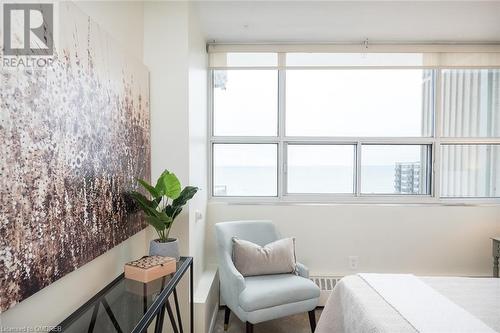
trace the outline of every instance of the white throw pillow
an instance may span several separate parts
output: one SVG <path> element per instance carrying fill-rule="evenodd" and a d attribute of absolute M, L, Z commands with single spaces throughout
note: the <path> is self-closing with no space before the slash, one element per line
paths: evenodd
<path fill-rule="evenodd" d="M 232 256 L 233 262 L 237 270 L 244 276 L 266 275 L 271 274 L 295 273 L 296 267 L 295 244 L 295 238 L 286 238 L 275 241 L 264 246 L 258 245 L 249 241 L 243 240 L 233 237 L 233 249 Z"/>

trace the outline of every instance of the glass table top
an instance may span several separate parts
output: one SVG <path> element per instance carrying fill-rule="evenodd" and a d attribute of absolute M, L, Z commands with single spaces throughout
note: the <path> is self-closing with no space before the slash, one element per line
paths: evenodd
<path fill-rule="evenodd" d="M 62 323 L 62 331 L 65 332 L 125 332 L 132 332 L 147 311 L 154 303 L 162 291 L 173 288 L 174 276 L 185 273 L 181 269 L 189 265 L 190 257 L 182 257 L 177 263 L 177 271 L 168 275 L 148 283 L 144 283 L 128 279 L 122 274 Z"/>

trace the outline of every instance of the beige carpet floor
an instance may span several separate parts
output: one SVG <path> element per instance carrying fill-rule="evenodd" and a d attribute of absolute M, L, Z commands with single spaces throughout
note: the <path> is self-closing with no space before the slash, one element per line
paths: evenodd
<path fill-rule="evenodd" d="M 311 333 L 308 317 L 307 313 L 300 314 L 291 316 L 262 323 L 254 325 L 254 333 Z M 229 328 L 227 333 L 245 333 L 245 324 L 232 314 L 229 321 Z M 223 326 L 224 310 L 220 308 L 215 325 L 214 333 L 224 333 Z M 318 322 L 321 312 L 319 308 L 316 312 L 316 319 Z"/>

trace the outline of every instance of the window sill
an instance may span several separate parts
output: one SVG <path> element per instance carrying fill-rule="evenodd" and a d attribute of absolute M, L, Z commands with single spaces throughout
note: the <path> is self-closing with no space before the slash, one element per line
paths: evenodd
<path fill-rule="evenodd" d="M 382 197 L 376 198 L 367 196 L 365 197 L 325 197 L 321 198 L 311 197 L 291 198 L 287 197 L 283 198 L 273 197 L 213 197 L 209 198 L 208 203 L 218 204 L 239 205 L 260 205 L 283 206 L 324 206 L 357 205 L 364 206 L 368 205 L 381 206 L 455 206 L 459 207 L 494 206 L 500 206 L 500 198 L 484 199 L 486 198 L 470 199 L 461 198 L 451 199 L 438 199 L 426 196 L 414 196 L 401 198 L 400 196 L 394 196 Z"/>

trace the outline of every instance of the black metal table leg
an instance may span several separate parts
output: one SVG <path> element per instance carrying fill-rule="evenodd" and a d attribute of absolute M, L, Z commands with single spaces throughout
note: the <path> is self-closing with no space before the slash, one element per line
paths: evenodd
<path fill-rule="evenodd" d="M 92 315 L 91 318 L 90 325 L 89 323 L 88 333 L 93 333 L 96 321 L 99 308 L 100 304 L 100 302 L 99 302 L 97 303 L 96 303 L 93 309 Z"/>
<path fill-rule="evenodd" d="M 190 266 L 190 332 L 193 333 L 194 333 L 194 306 L 193 279 L 193 261 L 191 261 Z"/>
<path fill-rule="evenodd" d="M 162 305 L 162 306 L 156 318 L 155 328 L 154 332 L 157 333 L 161 333 L 163 329 L 163 324 L 165 312 L 165 305 Z"/>
<path fill-rule="evenodd" d="M 107 313 L 113 324 L 113 325 L 118 333 L 123 333 L 120 326 L 119 326 L 118 322 L 115 317 L 108 303 L 104 297 L 101 300 L 102 303 Z"/>
<path fill-rule="evenodd" d="M 175 308 L 176 308 L 177 320 L 179 327 L 179 332 L 182 333 L 183 333 L 183 329 L 181 315 L 179 307 L 178 298 L 176 290 L 176 288 L 173 289 Z"/>
<path fill-rule="evenodd" d="M 173 312 L 168 299 L 167 298 L 165 306 L 167 310 L 172 326 L 174 333 L 179 333 L 173 313 Z"/>

